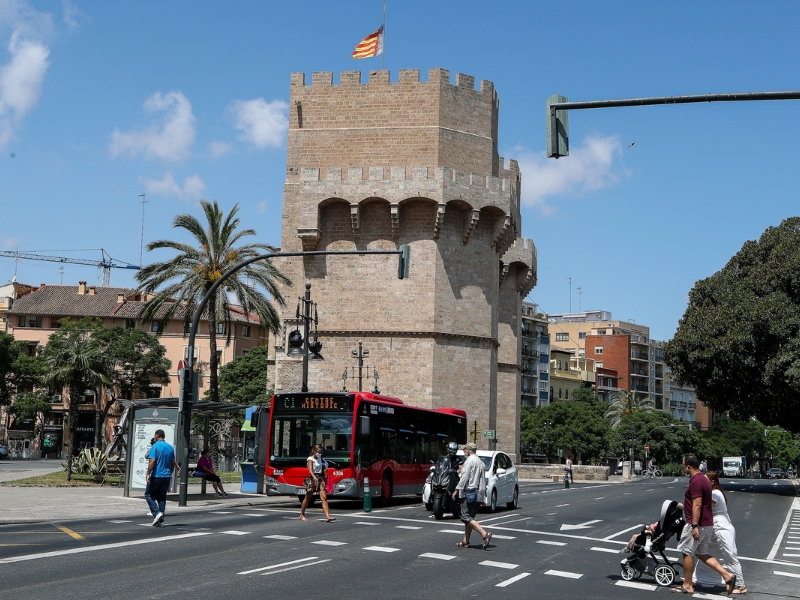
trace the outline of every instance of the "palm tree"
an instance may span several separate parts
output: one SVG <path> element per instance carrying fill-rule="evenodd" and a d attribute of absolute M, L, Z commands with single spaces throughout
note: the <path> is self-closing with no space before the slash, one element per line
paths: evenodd
<path fill-rule="evenodd" d="M 93 389 L 108 382 L 106 363 L 102 356 L 99 343 L 93 339 L 91 330 L 66 324 L 60 330 L 52 335 L 43 352 L 43 358 L 48 370 L 43 379 L 46 384 L 58 389 L 68 388 L 69 394 L 68 426 L 69 440 L 67 463 L 67 481 L 71 481 L 73 455 L 75 451 L 76 435 L 76 423 L 78 414 L 79 400 L 86 389 Z"/>
<path fill-rule="evenodd" d="M 656 410 L 654 401 L 647 396 L 641 396 L 635 391 L 619 390 L 614 395 L 604 416 L 610 421 L 612 429 L 619 429 L 623 417 L 639 412 L 648 412 Z"/>
<path fill-rule="evenodd" d="M 145 321 L 160 319 L 159 332 L 163 331 L 166 322 L 177 314 L 182 314 L 185 333 L 189 331 L 194 315 L 202 298 L 222 275 L 237 264 L 265 253 L 275 252 L 275 248 L 266 244 L 252 243 L 234 247 L 242 238 L 257 235 L 254 229 L 236 230 L 241 222 L 235 216 L 238 211 L 238 204 L 225 216 L 217 203 L 201 200 L 207 223 L 205 228 L 193 215 L 185 214 L 176 216 L 172 227 L 187 230 L 194 238 L 197 247 L 186 243 L 168 240 L 158 240 L 147 245 L 147 252 L 163 248 L 175 250 L 178 254 L 170 260 L 151 264 L 141 269 L 135 278 L 145 292 L 152 293 L 164 286 L 154 297 L 145 303 L 138 316 Z M 227 334 L 226 343 L 230 343 L 231 333 L 232 309 L 237 303 L 248 319 L 252 313 L 257 315 L 261 325 L 276 334 L 280 329 L 280 318 L 273 304 L 268 297 L 254 286 L 259 286 L 267 291 L 272 300 L 281 306 L 286 306 L 278 285 L 291 285 L 289 279 L 279 272 L 268 259 L 253 263 L 234 274 L 212 295 L 206 308 L 210 342 L 210 401 L 219 401 L 217 371 L 217 323 L 223 323 Z"/>

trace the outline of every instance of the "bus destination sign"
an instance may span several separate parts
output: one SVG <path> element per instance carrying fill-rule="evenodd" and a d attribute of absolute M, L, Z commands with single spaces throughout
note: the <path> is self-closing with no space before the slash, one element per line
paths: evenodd
<path fill-rule="evenodd" d="M 291 395 L 280 395 L 276 399 L 278 409 L 292 411 L 348 411 L 352 410 L 352 400 L 350 396 L 316 395 L 307 395 L 293 394 Z"/>

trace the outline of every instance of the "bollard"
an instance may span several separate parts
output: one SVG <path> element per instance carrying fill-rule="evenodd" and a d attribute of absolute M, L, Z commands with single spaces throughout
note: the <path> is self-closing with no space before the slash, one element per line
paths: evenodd
<path fill-rule="evenodd" d="M 364 506 L 363 508 L 364 512 L 371 512 L 372 507 L 371 506 L 371 501 L 369 483 L 369 479 L 365 476 L 363 480 L 364 486 Z"/>
<path fill-rule="evenodd" d="M 565 469 L 564 476 L 564 485 L 565 489 L 569 489 L 570 485 L 569 478 L 569 472 Z"/>

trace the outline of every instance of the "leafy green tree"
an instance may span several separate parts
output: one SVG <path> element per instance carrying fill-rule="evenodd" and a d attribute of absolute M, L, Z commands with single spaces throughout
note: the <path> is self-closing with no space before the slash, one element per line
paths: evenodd
<path fill-rule="evenodd" d="M 172 227 L 184 230 L 193 236 L 195 245 L 169 240 L 161 240 L 149 243 L 146 250 L 169 249 L 178 253 L 170 260 L 150 264 L 137 273 L 136 278 L 145 292 L 157 292 L 154 298 L 145 303 L 139 316 L 146 321 L 159 320 L 160 332 L 168 320 L 178 315 L 183 317 L 185 332 L 189 331 L 192 320 L 202 298 L 225 272 L 244 261 L 275 250 L 271 245 L 257 243 L 235 246 L 243 238 L 257 235 L 254 229 L 238 229 L 240 222 L 235 216 L 239 210 L 236 204 L 226 217 L 215 200 L 213 204 L 203 200 L 201 204 L 206 218 L 205 228 L 193 215 L 185 214 L 176 216 Z M 277 334 L 280 328 L 280 319 L 272 301 L 255 286 L 263 287 L 275 303 L 284 306 L 285 302 L 278 286 L 292 283 L 267 260 L 255 262 L 234 274 L 213 294 L 207 306 L 210 347 L 210 400 L 219 401 L 217 354 L 217 323 L 224 323 L 227 334 L 226 344 L 230 342 L 233 305 L 238 304 L 245 315 L 256 314 L 262 326 Z"/>
<path fill-rule="evenodd" d="M 618 390 L 613 396 L 611 401 L 608 406 L 604 416 L 610 423 L 613 430 L 619 428 L 624 417 L 640 413 L 651 412 L 655 410 L 655 402 L 647 396 L 638 394 L 636 391 Z"/>
<path fill-rule="evenodd" d="M 94 390 L 108 382 L 108 364 L 102 355 L 100 344 L 93 336 L 98 327 L 89 320 L 85 319 L 77 322 L 62 321 L 59 329 L 52 334 L 43 352 L 43 357 L 47 370 L 43 378 L 44 383 L 55 388 L 69 389 L 69 409 L 67 415 L 67 425 L 69 433 L 69 445 L 67 461 L 67 481 L 71 480 L 73 455 L 75 451 L 77 418 L 80 399 L 85 389 Z"/>
<path fill-rule="evenodd" d="M 5 406 L 11 403 L 14 395 L 15 388 L 13 379 L 14 377 L 13 365 L 19 353 L 19 351 L 12 336 L 4 332 L 0 332 L 0 406 Z"/>
<path fill-rule="evenodd" d="M 39 436 L 43 422 L 43 415 L 51 411 L 51 405 L 49 401 L 47 391 L 42 389 L 31 392 L 22 392 L 17 394 L 13 403 L 8 409 L 8 415 L 24 420 L 33 420 L 35 423 L 34 436 Z"/>
<path fill-rule="evenodd" d="M 601 401 L 596 394 L 594 387 L 581 387 L 573 390 L 572 401 L 579 402 L 584 402 L 593 405 L 599 405 Z"/>
<path fill-rule="evenodd" d="M 45 371 L 41 357 L 37 352 L 29 356 L 27 342 L 14 340 L 13 336 L 0 331 L 0 406 L 6 406 L 12 403 L 18 393 L 31 391 L 41 384 L 41 378 Z"/>
<path fill-rule="evenodd" d="M 735 419 L 743 421 L 753 417 L 766 424 L 781 426 L 795 433 L 800 431 L 800 345 L 800 217 L 793 217 L 765 231 L 758 241 L 748 241 L 723 269 L 706 279 L 697 282 L 690 292 L 688 305 L 674 337 L 665 347 L 665 360 L 678 380 L 693 385 L 699 397 L 718 413 L 729 411 Z"/>
<path fill-rule="evenodd" d="M 609 430 L 608 422 L 603 418 L 602 407 L 583 402 L 571 402 L 553 403 L 545 407 L 522 406 L 521 421 L 521 443 L 526 446 L 531 446 L 544 449 L 546 442 L 546 436 L 544 424 L 548 419 L 551 423 L 550 434 L 550 449 L 560 448 L 571 451 L 575 457 L 585 463 L 596 461 L 606 455 L 608 449 L 607 438 Z"/>
<path fill-rule="evenodd" d="M 222 401 L 249 406 L 256 405 L 265 406 L 269 404 L 272 393 L 268 388 L 267 369 L 268 346 L 259 346 L 236 358 L 221 368 L 219 375 L 219 394 Z"/>
<path fill-rule="evenodd" d="M 794 465 L 800 454 L 800 448 L 798 448 L 798 440 L 789 432 L 781 428 L 771 427 L 766 430 L 764 451 L 766 459 L 770 468 L 776 466 L 785 469 L 790 465 Z"/>
<path fill-rule="evenodd" d="M 655 457 L 659 463 L 680 462 L 683 456 L 689 454 L 703 455 L 700 451 L 702 444 L 700 433 L 694 428 L 690 429 L 688 423 L 682 422 L 671 415 L 662 411 L 652 410 L 648 411 L 635 411 L 622 417 L 619 427 L 610 431 L 608 440 L 611 455 L 628 458 L 631 446 L 634 451 L 634 460 L 645 460 L 645 445 L 649 445 L 648 457 Z"/>

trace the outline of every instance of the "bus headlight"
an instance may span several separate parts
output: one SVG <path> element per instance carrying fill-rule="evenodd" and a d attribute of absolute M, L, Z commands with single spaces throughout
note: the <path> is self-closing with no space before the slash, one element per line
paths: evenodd
<path fill-rule="evenodd" d="M 341 480 L 336 483 L 336 493 L 342 493 L 346 491 L 350 488 L 355 484 L 355 478 L 347 478 Z"/>
<path fill-rule="evenodd" d="M 278 485 L 278 480 L 272 477 L 265 477 L 264 482 L 266 487 L 271 488 L 275 488 L 277 491 Z"/>

